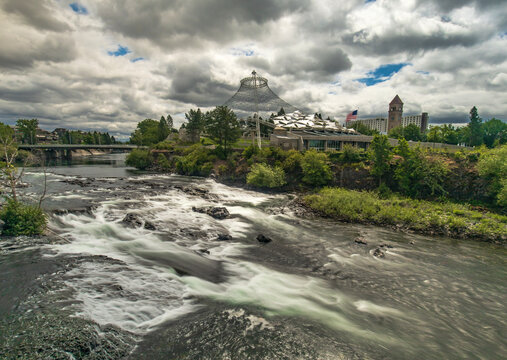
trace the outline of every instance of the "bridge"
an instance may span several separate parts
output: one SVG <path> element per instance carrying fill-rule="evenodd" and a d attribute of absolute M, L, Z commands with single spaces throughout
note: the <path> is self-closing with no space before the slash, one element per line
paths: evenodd
<path fill-rule="evenodd" d="M 22 144 L 18 145 L 18 149 L 29 150 L 55 150 L 53 151 L 62 150 L 93 150 L 91 149 L 100 150 L 131 150 L 140 148 L 141 149 L 147 149 L 147 146 L 128 145 L 122 144 L 100 145 L 80 144 Z"/>
<path fill-rule="evenodd" d="M 148 146 L 143 146 L 119 144 L 101 145 L 79 144 L 20 144 L 17 148 L 30 151 L 35 151 L 37 150 L 44 151 L 46 159 L 57 158 L 61 158 L 70 160 L 72 157 L 72 150 L 118 150 L 129 151 L 135 149 L 148 149 Z"/>

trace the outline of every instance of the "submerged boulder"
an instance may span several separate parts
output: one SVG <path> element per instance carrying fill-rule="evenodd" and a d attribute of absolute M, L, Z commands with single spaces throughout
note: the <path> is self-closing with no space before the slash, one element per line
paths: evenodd
<path fill-rule="evenodd" d="M 385 253 L 379 248 L 378 248 L 374 250 L 373 255 L 374 256 L 380 258 L 385 258 Z"/>
<path fill-rule="evenodd" d="M 143 226 L 145 229 L 150 230 L 156 230 L 156 228 L 154 224 L 148 221 L 144 221 L 140 219 L 139 215 L 138 215 L 134 213 L 128 213 L 122 220 L 121 222 L 127 226 L 130 227 L 134 228 Z"/>
<path fill-rule="evenodd" d="M 221 241 L 225 241 L 232 240 L 232 236 L 228 234 L 218 234 L 217 239 L 217 240 Z"/>
<path fill-rule="evenodd" d="M 192 207 L 193 212 L 203 213 L 208 215 L 216 219 L 222 220 L 223 219 L 227 218 L 231 215 L 225 207 Z"/>
<path fill-rule="evenodd" d="M 256 237 L 257 241 L 258 241 L 262 243 L 268 243 L 272 241 L 272 239 L 262 234 L 260 234 Z"/>
<path fill-rule="evenodd" d="M 360 237 L 357 238 L 353 241 L 357 244 L 363 245 L 367 245 L 368 244 L 364 238 Z"/>

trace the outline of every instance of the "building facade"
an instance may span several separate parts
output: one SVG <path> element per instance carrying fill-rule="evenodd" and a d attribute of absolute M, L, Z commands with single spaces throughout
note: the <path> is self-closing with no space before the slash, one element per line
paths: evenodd
<path fill-rule="evenodd" d="M 429 115 L 425 112 L 420 115 L 415 115 L 403 116 L 403 102 L 397 94 L 390 103 L 389 106 L 388 118 L 381 118 L 383 117 L 364 119 L 360 119 L 350 122 L 351 125 L 360 122 L 370 129 L 378 131 L 383 134 L 387 134 L 391 129 L 401 126 L 405 127 L 410 124 L 415 124 L 420 128 L 421 132 L 425 132 L 428 128 L 429 119 Z"/>

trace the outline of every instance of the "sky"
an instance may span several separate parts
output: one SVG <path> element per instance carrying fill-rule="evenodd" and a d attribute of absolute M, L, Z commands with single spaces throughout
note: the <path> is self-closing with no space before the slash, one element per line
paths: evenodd
<path fill-rule="evenodd" d="M 507 3 L 496 0 L 255 0 L 122 0 L 0 0 L 0 121 L 13 125 L 18 118 L 38 118 L 41 127 L 50 130 L 59 127 L 88 130 L 107 131 L 121 138 L 127 137 L 141 120 L 171 114 L 178 126 L 183 120 L 185 112 L 192 108 L 210 109 L 225 102 L 238 89 L 240 79 L 254 71 L 269 80 L 270 87 L 284 100 L 308 112 L 317 112 L 343 122 L 348 112 L 359 109 L 359 118 L 387 115 L 388 103 L 397 93 L 404 102 L 404 114 L 430 113 L 430 122 L 467 122 L 471 106 L 477 106 L 481 117 L 507 119 Z"/>

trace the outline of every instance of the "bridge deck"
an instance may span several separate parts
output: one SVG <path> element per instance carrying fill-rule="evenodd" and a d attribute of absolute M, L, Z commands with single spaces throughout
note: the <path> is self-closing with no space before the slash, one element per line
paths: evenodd
<path fill-rule="evenodd" d="M 141 148 L 142 149 L 147 149 L 147 146 L 127 145 L 122 144 L 100 145 L 78 144 L 36 144 L 32 145 L 28 144 L 21 144 L 17 147 L 20 149 L 32 150 L 36 149 L 47 150 L 89 150 L 93 149 L 102 150 L 129 150 Z"/>

